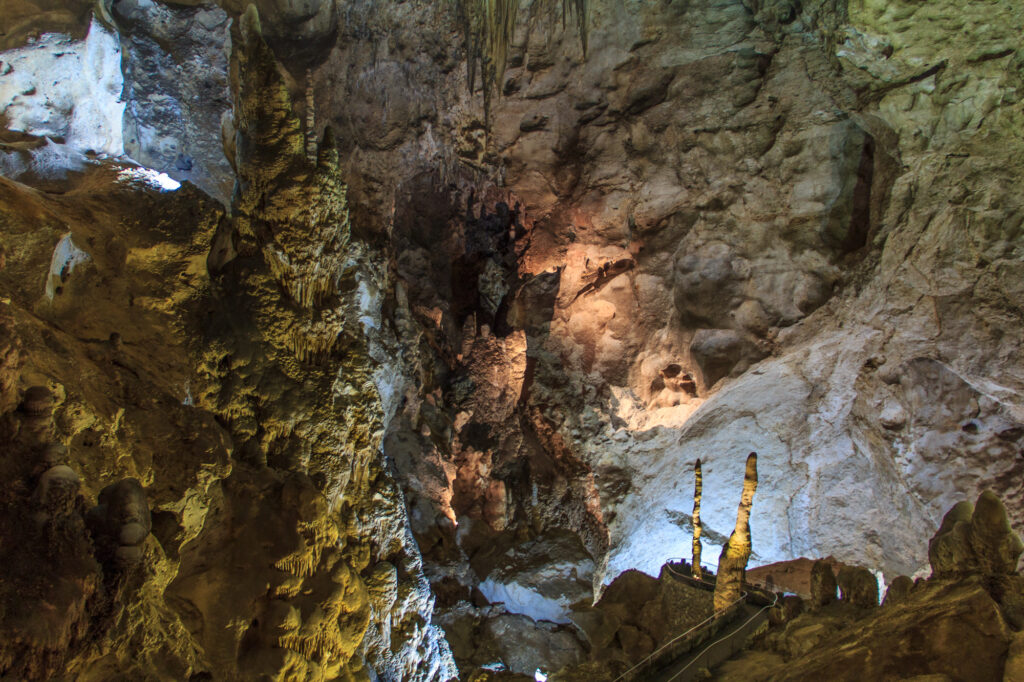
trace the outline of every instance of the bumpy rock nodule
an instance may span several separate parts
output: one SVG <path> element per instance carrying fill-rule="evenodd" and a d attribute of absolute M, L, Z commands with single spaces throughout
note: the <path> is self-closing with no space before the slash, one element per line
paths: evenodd
<path fill-rule="evenodd" d="M 940 527 L 929 543 L 929 556 L 934 577 L 953 577 L 971 574 L 992 575 L 1014 574 L 1024 547 L 1019 535 L 1012 530 L 1003 502 L 992 491 L 984 491 L 973 506 L 969 501 L 963 501 L 954 506 L 943 519 Z"/>

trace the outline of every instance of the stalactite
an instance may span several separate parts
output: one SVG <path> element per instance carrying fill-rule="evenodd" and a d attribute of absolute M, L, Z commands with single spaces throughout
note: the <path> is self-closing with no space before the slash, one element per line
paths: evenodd
<path fill-rule="evenodd" d="M 702 493 L 702 468 L 701 461 L 698 457 L 695 464 L 695 485 L 693 511 L 692 517 L 693 527 L 692 552 L 692 576 L 697 579 L 702 579 L 701 558 L 702 548 L 701 541 L 702 527 L 700 517 L 700 509 Z"/>
<path fill-rule="evenodd" d="M 463 25 L 469 65 L 469 88 L 474 88 L 475 68 L 479 61 L 485 100 L 489 98 L 490 92 L 501 79 L 504 73 L 518 15 L 520 0 L 458 0 L 458 7 Z M 588 0 L 562 0 L 561 9 L 563 29 L 570 13 L 574 14 L 583 52 L 586 54 L 588 43 Z M 549 3 L 540 5 L 545 9 L 551 7 Z"/>
<path fill-rule="evenodd" d="M 758 482 L 756 453 L 750 453 L 747 459 L 743 489 L 735 528 L 724 548 L 720 556 L 714 596 L 714 607 L 716 611 L 725 609 L 740 597 L 745 576 L 745 571 L 752 549 L 749 520 L 752 503 Z"/>
<path fill-rule="evenodd" d="M 342 325 L 340 321 L 329 320 L 303 324 L 293 327 L 284 338 L 283 344 L 300 362 L 313 363 L 325 360 L 333 351 L 341 333 Z"/>

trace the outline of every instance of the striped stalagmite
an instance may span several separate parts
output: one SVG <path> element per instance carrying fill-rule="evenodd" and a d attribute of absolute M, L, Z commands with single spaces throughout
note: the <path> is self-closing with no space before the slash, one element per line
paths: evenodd
<path fill-rule="evenodd" d="M 714 610 L 718 611 L 726 608 L 741 596 L 746 566 L 752 550 L 749 521 L 751 507 L 758 480 L 757 473 L 757 453 L 750 453 L 747 460 L 743 490 L 737 516 L 736 526 L 720 556 L 714 598 Z"/>
<path fill-rule="evenodd" d="M 700 517 L 700 509 L 702 493 L 702 470 L 701 461 L 698 457 L 695 464 L 695 479 L 694 500 L 692 517 L 693 527 L 692 554 L 692 576 L 697 579 L 702 579 L 701 559 L 702 547 L 700 538 L 702 533 L 702 527 Z"/>

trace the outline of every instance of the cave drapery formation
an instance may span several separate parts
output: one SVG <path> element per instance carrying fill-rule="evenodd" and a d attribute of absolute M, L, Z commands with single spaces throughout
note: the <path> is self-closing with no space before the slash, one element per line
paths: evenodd
<path fill-rule="evenodd" d="M 8 0 L 0 9 L 0 679 L 445 680 L 550 674 L 554 680 L 613 680 L 766 582 L 784 589 L 753 649 L 715 671 L 725 679 L 883 679 L 890 675 L 947 674 L 952 679 L 1024 679 L 1024 589 L 1016 572 L 1024 517 L 1024 197 L 1024 68 L 1022 0 L 664 0 L 187 0 Z M 928 643 L 919 658 L 903 658 L 894 644 L 909 636 Z"/>

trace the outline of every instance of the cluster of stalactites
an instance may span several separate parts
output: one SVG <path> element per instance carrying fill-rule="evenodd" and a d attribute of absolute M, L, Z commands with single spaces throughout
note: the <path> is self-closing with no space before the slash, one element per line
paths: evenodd
<path fill-rule="evenodd" d="M 342 180 L 339 157 L 331 128 L 325 129 L 323 139 L 317 144 L 312 78 L 307 74 L 305 126 L 297 114 L 276 59 L 260 33 L 258 14 L 252 6 L 241 18 L 239 33 L 240 47 L 233 52 L 233 78 L 236 82 L 236 124 L 235 165 L 239 180 L 233 202 L 240 229 L 259 244 L 269 268 L 290 298 L 304 308 L 314 308 L 338 292 L 338 284 L 347 264 L 350 229 L 346 186 Z"/>
<path fill-rule="evenodd" d="M 509 51 L 514 39 L 514 31 L 518 18 L 520 0 L 460 0 L 458 5 L 463 23 L 468 52 L 470 56 L 468 74 L 472 90 L 478 61 L 486 94 L 501 80 L 505 71 Z M 561 20 L 564 27 L 570 14 L 574 15 L 582 49 L 586 54 L 588 39 L 588 0 L 561 0 Z M 549 1 L 538 4 L 531 10 L 550 13 L 555 3 Z"/>
<path fill-rule="evenodd" d="M 284 345 L 300 362 L 315 363 L 322 361 L 332 354 L 340 338 L 342 323 L 339 319 L 327 319 L 295 326 L 289 331 L 284 340 Z"/>

